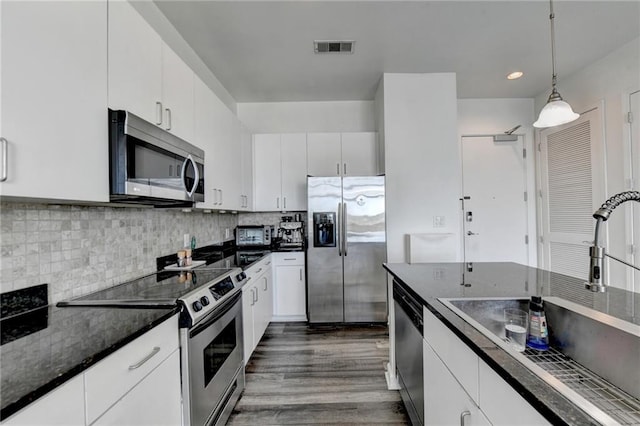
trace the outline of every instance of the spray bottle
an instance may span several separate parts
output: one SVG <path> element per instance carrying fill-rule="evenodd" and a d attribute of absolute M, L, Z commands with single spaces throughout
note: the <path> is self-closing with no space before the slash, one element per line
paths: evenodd
<path fill-rule="evenodd" d="M 527 335 L 527 346 L 531 347 L 531 348 L 543 351 L 549 349 L 549 344 L 548 331 L 546 319 L 543 302 L 541 296 L 532 296 L 529 305 L 529 329 Z"/>

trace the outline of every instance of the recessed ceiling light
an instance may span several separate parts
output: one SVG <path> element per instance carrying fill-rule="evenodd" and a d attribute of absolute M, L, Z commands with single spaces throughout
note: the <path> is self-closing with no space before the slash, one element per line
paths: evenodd
<path fill-rule="evenodd" d="M 525 74 L 521 71 L 516 71 L 507 75 L 507 79 L 510 80 L 514 80 L 522 77 Z"/>

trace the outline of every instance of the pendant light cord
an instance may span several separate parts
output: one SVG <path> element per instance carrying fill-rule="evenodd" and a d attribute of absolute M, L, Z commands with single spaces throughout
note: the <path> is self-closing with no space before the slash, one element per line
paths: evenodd
<path fill-rule="evenodd" d="M 555 18 L 553 10 L 553 0 L 550 0 L 550 13 L 549 18 L 550 16 L 551 40 L 551 45 L 552 67 L 552 87 L 553 91 L 555 91 L 557 75 L 556 72 L 556 68 L 555 45 L 555 37 L 554 18 Z"/>

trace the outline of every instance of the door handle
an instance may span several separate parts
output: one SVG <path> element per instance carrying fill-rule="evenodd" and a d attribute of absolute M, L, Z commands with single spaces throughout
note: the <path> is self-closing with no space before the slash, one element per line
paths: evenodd
<path fill-rule="evenodd" d="M 347 203 L 343 203 L 343 216 L 342 220 L 343 224 L 342 226 L 343 232 L 343 236 L 342 240 L 343 246 L 343 251 L 345 258 L 347 255 L 347 220 L 346 222 L 347 214 Z"/>
<path fill-rule="evenodd" d="M 276 206 L 279 210 L 280 206 L 280 197 L 277 197 L 277 204 Z"/>
<path fill-rule="evenodd" d="M 342 256 L 342 203 L 338 203 L 338 219 L 336 222 L 336 224 L 338 228 L 336 231 L 336 236 L 338 239 L 338 256 Z"/>
<path fill-rule="evenodd" d="M 283 207 L 286 211 L 287 206 L 286 205 L 286 197 L 283 197 Z"/>
<path fill-rule="evenodd" d="M 467 235 L 470 236 L 475 235 L 479 235 L 479 233 L 475 233 L 471 231 L 467 231 Z"/>
<path fill-rule="evenodd" d="M 303 279 L 302 276 L 302 268 L 300 268 L 299 270 L 300 278 L 301 283 Z"/>
<path fill-rule="evenodd" d="M 181 179 L 189 197 L 192 197 L 196 190 L 199 182 L 199 171 L 196 163 L 192 156 L 188 155 L 183 164 L 182 167 Z M 193 165 L 195 175 L 194 178 L 194 182 L 192 188 L 188 189 L 186 186 L 186 171 L 188 161 Z"/>
<path fill-rule="evenodd" d="M 460 415 L 460 426 L 464 426 L 465 420 L 466 417 L 471 415 L 472 414 L 468 411 L 462 411 Z"/>
<path fill-rule="evenodd" d="M 347 173 L 347 165 L 345 162 L 343 165 L 343 173 L 346 177 Z"/>
<path fill-rule="evenodd" d="M 266 277 L 263 277 L 264 281 L 264 288 L 263 288 L 265 291 L 268 290 L 268 281 Z"/>
<path fill-rule="evenodd" d="M 162 103 L 159 101 L 157 101 L 156 104 L 156 125 L 162 125 L 163 117 L 163 110 Z"/>
<path fill-rule="evenodd" d="M 172 126 L 172 115 L 171 110 L 170 108 L 166 108 L 165 110 L 167 113 L 167 125 L 166 130 L 171 130 Z"/>
<path fill-rule="evenodd" d="M 0 182 L 3 182 L 7 180 L 8 176 L 8 141 L 5 137 L 0 137 L 0 142 L 2 145 L 2 174 L 0 177 Z"/>
<path fill-rule="evenodd" d="M 336 173 L 339 177 L 340 173 L 340 166 L 339 168 L 340 164 L 338 163 L 336 163 Z"/>
<path fill-rule="evenodd" d="M 134 370 L 140 367 L 154 356 L 160 351 L 160 347 L 157 347 L 157 346 L 152 349 L 151 353 L 150 353 L 141 360 L 138 362 L 128 367 L 129 370 Z"/>
<path fill-rule="evenodd" d="M 224 204 L 223 203 L 223 191 L 222 189 L 218 190 L 220 191 L 220 205 Z"/>

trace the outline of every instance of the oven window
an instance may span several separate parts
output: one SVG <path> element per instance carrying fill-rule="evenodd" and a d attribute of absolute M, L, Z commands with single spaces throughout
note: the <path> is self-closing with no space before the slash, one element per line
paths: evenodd
<path fill-rule="evenodd" d="M 204 348 L 203 353 L 205 384 L 205 388 L 213 378 L 235 348 L 237 343 L 236 340 L 236 319 L 234 318 L 209 345 Z"/>

